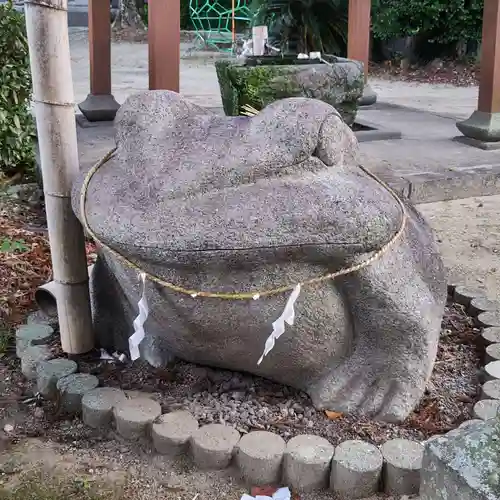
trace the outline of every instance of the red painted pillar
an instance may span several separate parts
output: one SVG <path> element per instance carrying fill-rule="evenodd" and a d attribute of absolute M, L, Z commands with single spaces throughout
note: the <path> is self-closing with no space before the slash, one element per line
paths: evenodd
<path fill-rule="evenodd" d="M 367 80 L 369 59 L 370 37 L 371 5 L 371 0 L 349 0 L 348 21 L 348 58 L 360 61 L 364 64 L 365 81 Z"/>
<path fill-rule="evenodd" d="M 481 69 L 477 110 L 467 120 L 457 123 L 457 127 L 466 138 L 460 138 L 468 144 L 485 149 L 495 149 L 500 148 L 500 0 L 484 0 L 483 24 L 481 54 Z"/>
<path fill-rule="evenodd" d="M 179 92 L 180 64 L 180 0 L 149 0 L 148 5 L 148 36 L 149 58 L 149 90 L 161 89 Z"/>
<path fill-rule="evenodd" d="M 89 121 L 108 121 L 113 120 L 119 107 L 111 92 L 111 17 L 109 0 L 88 0 L 88 29 L 90 74 L 90 92 L 85 101 L 78 105 L 82 113 Z"/>

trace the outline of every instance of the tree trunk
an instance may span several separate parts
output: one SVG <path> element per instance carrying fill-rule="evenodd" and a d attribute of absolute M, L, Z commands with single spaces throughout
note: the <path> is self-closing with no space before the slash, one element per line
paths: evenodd
<path fill-rule="evenodd" d="M 71 189 L 73 181 L 79 170 L 72 76 L 68 33 L 67 0 L 27 0 L 25 4 L 27 31 L 33 86 L 33 99 L 35 108 L 48 227 L 53 269 L 53 277 L 56 284 L 56 297 L 62 347 L 66 353 L 79 354 L 90 351 L 94 345 L 92 326 L 84 235 L 82 227 L 71 209 Z"/>
<path fill-rule="evenodd" d="M 121 30 L 128 29 L 140 32 L 145 32 L 146 28 L 144 23 L 138 10 L 136 0 L 119 0 L 119 7 L 117 15 L 113 23 L 113 30 Z"/>

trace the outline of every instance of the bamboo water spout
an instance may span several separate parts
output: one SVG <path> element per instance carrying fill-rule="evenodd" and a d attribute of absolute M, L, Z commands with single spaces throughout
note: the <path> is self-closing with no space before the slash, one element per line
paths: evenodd
<path fill-rule="evenodd" d="M 35 106 L 50 244 L 52 260 L 62 347 L 65 352 L 75 354 L 88 352 L 94 346 L 83 229 L 71 209 L 71 189 L 72 183 L 79 170 L 75 116 L 67 17 L 67 0 L 26 0 L 25 5 L 27 31 L 33 86 L 33 99 Z"/>

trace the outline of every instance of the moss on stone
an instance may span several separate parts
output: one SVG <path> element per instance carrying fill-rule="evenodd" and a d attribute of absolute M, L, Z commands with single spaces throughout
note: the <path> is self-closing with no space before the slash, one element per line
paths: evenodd
<path fill-rule="evenodd" d="M 279 65 L 275 64 L 248 66 L 223 59 L 223 61 L 216 61 L 216 67 L 225 114 L 232 116 L 240 114 L 243 105 L 249 105 L 258 110 L 277 100 L 292 97 L 307 97 L 319 99 L 335 107 L 340 113 L 347 124 L 352 125 L 358 108 L 358 101 L 362 94 L 364 83 L 362 68 L 352 61 L 333 62 L 333 68 L 322 64 L 312 65 Z"/>

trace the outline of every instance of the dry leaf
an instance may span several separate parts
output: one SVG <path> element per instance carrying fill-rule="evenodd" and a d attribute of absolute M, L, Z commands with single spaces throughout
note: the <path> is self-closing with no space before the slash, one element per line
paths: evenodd
<path fill-rule="evenodd" d="M 329 420 L 336 420 L 342 418 L 344 414 L 342 412 L 338 412 L 326 410 L 325 413 L 325 414 Z"/>

